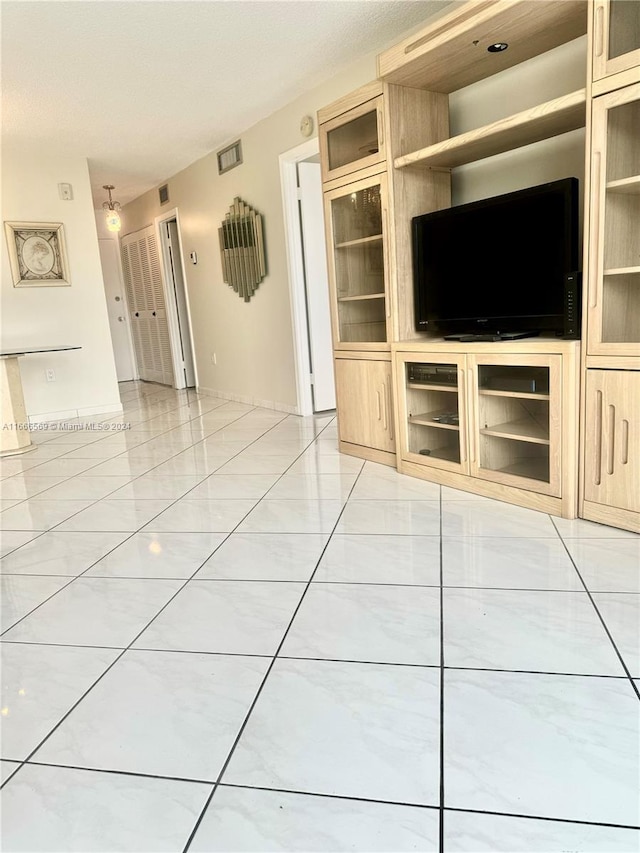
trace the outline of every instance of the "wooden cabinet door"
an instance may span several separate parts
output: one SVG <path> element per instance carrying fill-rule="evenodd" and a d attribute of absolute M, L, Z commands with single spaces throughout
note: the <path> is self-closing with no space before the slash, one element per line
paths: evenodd
<path fill-rule="evenodd" d="M 638 223 L 640 216 L 640 88 L 639 83 L 593 99 L 591 157 L 591 210 L 588 265 L 588 302 L 584 309 L 588 311 L 588 355 L 640 356 L 640 230 Z"/>
<path fill-rule="evenodd" d="M 327 263 L 330 288 L 334 348 L 359 349 L 364 344 L 379 344 L 387 342 L 390 311 L 387 268 L 387 180 L 385 174 L 380 174 L 325 193 L 325 218 L 327 249 Z"/>
<path fill-rule="evenodd" d="M 364 168 L 384 162 L 386 158 L 383 127 L 383 96 L 379 95 L 320 125 L 319 130 L 320 155 L 324 182 L 343 177 Z"/>
<path fill-rule="evenodd" d="M 593 7 L 593 80 L 597 81 L 617 73 L 625 71 L 640 65 L 640 4 L 635 0 L 595 0 Z"/>
<path fill-rule="evenodd" d="M 639 425 L 640 401 L 640 371 L 608 370 L 587 370 L 586 393 L 585 471 L 584 495 L 585 500 L 634 512 L 640 512 L 640 429 Z"/>
<path fill-rule="evenodd" d="M 525 355 L 492 354 L 467 357 L 468 375 L 470 472 L 473 476 L 507 486 L 513 486 L 557 497 L 561 496 L 562 400 L 562 356 L 537 354 Z"/>
<path fill-rule="evenodd" d="M 391 365 L 390 361 L 362 359 L 338 358 L 335 361 L 335 371 L 339 437 L 341 441 L 389 452 L 395 452 L 395 443 L 393 425 Z"/>

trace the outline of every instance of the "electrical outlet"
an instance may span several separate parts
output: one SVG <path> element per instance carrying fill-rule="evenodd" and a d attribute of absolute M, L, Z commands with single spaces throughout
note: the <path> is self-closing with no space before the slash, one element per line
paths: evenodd
<path fill-rule="evenodd" d="M 56 381 L 55 369 L 48 368 L 50 369 L 46 369 L 45 373 L 47 382 L 51 382 Z"/>

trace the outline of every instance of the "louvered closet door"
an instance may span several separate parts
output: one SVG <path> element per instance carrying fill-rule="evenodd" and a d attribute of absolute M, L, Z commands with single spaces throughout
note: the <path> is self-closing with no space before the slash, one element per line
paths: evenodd
<path fill-rule="evenodd" d="M 168 328 L 159 254 L 156 238 L 151 225 L 122 239 L 122 255 L 127 297 L 131 313 L 133 337 L 140 379 L 173 385 L 173 374 L 170 341 Z"/>

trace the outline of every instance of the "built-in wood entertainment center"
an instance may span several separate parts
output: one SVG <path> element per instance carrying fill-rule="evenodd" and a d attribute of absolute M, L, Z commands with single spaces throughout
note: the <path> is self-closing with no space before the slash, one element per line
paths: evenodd
<path fill-rule="evenodd" d="M 343 452 L 391 465 L 407 474 L 569 518 L 580 517 L 640 533 L 640 4 L 614 0 L 470 0 L 378 56 L 378 79 L 318 111 L 328 253 L 340 447 Z M 585 127 L 583 317 L 581 341 L 542 336 L 516 341 L 461 343 L 414 331 L 411 218 L 450 206 L 452 169 Z M 586 35 L 585 86 L 473 130 L 449 136 L 449 94 Z M 509 44 L 506 50 L 486 50 L 498 41 Z"/>

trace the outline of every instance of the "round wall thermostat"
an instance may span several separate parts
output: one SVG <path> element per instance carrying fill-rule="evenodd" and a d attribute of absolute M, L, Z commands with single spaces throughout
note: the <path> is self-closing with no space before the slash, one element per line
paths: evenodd
<path fill-rule="evenodd" d="M 312 134 L 314 125 L 312 116 L 306 115 L 301 118 L 300 124 L 300 131 L 303 136 L 307 137 Z"/>

